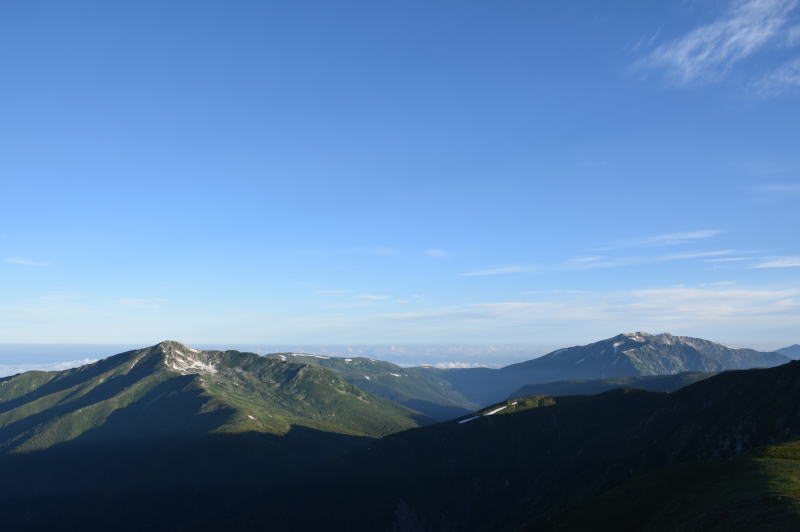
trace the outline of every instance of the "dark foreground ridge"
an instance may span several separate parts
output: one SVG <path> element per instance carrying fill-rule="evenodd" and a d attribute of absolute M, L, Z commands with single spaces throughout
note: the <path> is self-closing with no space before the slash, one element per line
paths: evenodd
<path fill-rule="evenodd" d="M 595 395 L 531 395 L 505 400 L 447 422 L 420 427 L 423 415 L 364 391 L 322 365 L 232 351 L 198 351 L 173 341 L 119 355 L 66 372 L 31 372 L 0 380 L 0 508 L 5 529 L 12 530 L 476 530 L 582 530 L 613 522 L 612 530 L 788 530 L 800 526 L 800 442 L 800 361 L 766 369 L 735 370 L 708 377 L 668 394 L 623 387 Z"/>

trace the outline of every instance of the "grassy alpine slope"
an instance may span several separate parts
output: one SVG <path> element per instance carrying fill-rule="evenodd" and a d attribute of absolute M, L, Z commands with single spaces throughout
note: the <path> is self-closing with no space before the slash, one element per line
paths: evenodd
<path fill-rule="evenodd" d="M 474 410 L 480 406 L 465 398 L 462 394 L 454 390 L 450 384 L 436 373 L 420 368 L 405 368 L 389 362 L 360 357 L 347 358 L 295 353 L 274 353 L 266 356 L 269 358 L 321 366 L 329 369 L 347 381 L 365 391 L 401 404 L 440 421 L 451 419 Z"/>
<path fill-rule="evenodd" d="M 0 451 L 8 453 L 41 450 L 60 443 L 86 441 L 122 441 L 205 434 L 212 432 L 225 433 L 258 432 L 277 435 L 286 434 L 295 426 L 355 436 L 377 437 L 416 426 L 425 420 L 424 416 L 387 400 L 371 395 L 348 383 L 329 370 L 313 365 L 267 359 L 254 354 L 234 351 L 199 351 L 175 342 L 164 342 L 155 346 L 113 356 L 90 365 L 60 372 L 29 372 L 0 380 Z"/>
<path fill-rule="evenodd" d="M 647 475 L 642 475 L 571 509 L 561 520 L 551 528 L 552 532 L 580 531 L 594 528 L 598 522 L 612 523 L 618 532 L 636 531 L 667 532 L 678 530 L 739 530 L 771 532 L 796 529 L 800 523 L 800 440 L 776 445 L 763 447 L 729 462 L 707 462 L 684 464 L 674 468 Z"/>

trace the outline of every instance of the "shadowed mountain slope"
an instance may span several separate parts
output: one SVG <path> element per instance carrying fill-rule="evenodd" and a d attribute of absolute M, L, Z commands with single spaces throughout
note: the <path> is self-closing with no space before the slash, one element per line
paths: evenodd
<path fill-rule="evenodd" d="M 510 394 L 509 398 L 522 397 L 532 395 L 592 395 L 618 388 L 636 388 L 656 392 L 672 392 L 689 385 L 712 376 L 716 373 L 708 372 L 686 372 L 673 375 L 640 376 L 636 377 L 615 377 L 604 379 L 592 379 L 560 381 L 548 383 L 527 385 L 522 387 Z"/>
<path fill-rule="evenodd" d="M 725 462 L 767 445 L 800 439 L 800 363 L 793 362 L 776 368 L 728 372 L 703 380 L 670 394 L 622 388 L 594 396 L 566 397 L 527 397 L 504 402 L 462 419 L 396 434 L 373 443 L 345 460 L 340 467 L 352 473 L 348 490 L 335 504 L 345 507 L 339 512 L 356 511 L 346 500 L 358 500 L 361 509 L 370 508 L 370 521 L 381 530 L 470 530 L 543 529 L 557 524 L 567 510 L 639 475 L 649 475 L 684 464 Z"/>

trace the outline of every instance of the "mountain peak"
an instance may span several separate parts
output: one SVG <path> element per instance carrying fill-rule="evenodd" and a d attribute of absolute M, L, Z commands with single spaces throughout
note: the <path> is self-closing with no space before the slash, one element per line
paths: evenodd
<path fill-rule="evenodd" d="M 631 333 L 626 333 L 619 335 L 633 341 L 640 342 L 645 342 L 649 338 L 656 336 L 646 332 L 638 331 Z M 669 333 L 662 333 L 667 336 L 670 336 Z"/>
<path fill-rule="evenodd" d="M 185 345 L 180 342 L 172 340 L 165 340 L 154 346 L 154 349 L 162 354 L 164 363 L 167 367 L 182 374 L 212 373 L 217 373 L 217 369 L 209 358 L 203 355 L 203 352 Z"/>
<path fill-rule="evenodd" d="M 188 346 L 178 341 L 174 340 L 165 340 L 152 347 L 163 349 L 161 350 L 174 349 L 188 349 Z"/>

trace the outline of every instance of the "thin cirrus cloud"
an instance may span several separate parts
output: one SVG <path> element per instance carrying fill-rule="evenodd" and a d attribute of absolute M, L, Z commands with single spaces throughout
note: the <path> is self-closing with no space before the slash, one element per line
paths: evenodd
<path fill-rule="evenodd" d="M 449 256 L 450 254 L 446 251 L 442 249 L 429 249 L 424 252 L 426 256 L 433 258 L 444 258 Z"/>
<path fill-rule="evenodd" d="M 3 262 L 13 264 L 23 265 L 30 266 L 49 266 L 49 263 L 34 260 L 22 257 L 8 257 L 3 259 Z"/>
<path fill-rule="evenodd" d="M 606 256 L 589 256 L 585 257 L 578 257 L 567 260 L 567 264 L 576 264 L 576 265 L 592 263 L 606 259 Z"/>
<path fill-rule="evenodd" d="M 752 266 L 753 269 L 776 268 L 785 268 L 800 267 L 800 256 L 795 256 L 793 257 L 778 257 L 766 260 Z"/>
<path fill-rule="evenodd" d="M 769 193 L 787 193 L 791 194 L 796 193 L 800 193 L 800 184 L 770 184 L 759 187 L 758 186 L 758 190 Z"/>
<path fill-rule="evenodd" d="M 467 277 L 485 276 L 504 275 L 528 272 L 534 270 L 531 267 L 518 265 L 512 265 L 514 266 L 499 267 L 460 273 L 459 275 Z"/>
<path fill-rule="evenodd" d="M 637 256 L 606 258 L 589 261 L 584 258 L 574 259 L 567 261 L 564 265 L 567 269 L 582 270 L 608 268 L 625 267 L 650 264 L 654 264 L 695 259 L 706 259 L 709 257 L 718 257 L 728 255 L 734 252 L 734 250 L 718 250 L 714 251 L 710 251 L 677 253 L 647 257 Z"/>
<path fill-rule="evenodd" d="M 126 298 L 118 300 L 118 304 L 124 307 L 140 310 L 155 310 L 160 308 L 162 303 L 166 300 L 162 298 Z"/>
<path fill-rule="evenodd" d="M 697 82 L 706 82 L 718 80 L 736 64 L 765 49 L 770 45 L 789 46 L 797 43 L 795 36 L 796 26 L 790 26 L 794 10 L 800 5 L 800 0 L 733 0 L 721 17 L 707 24 L 697 27 L 679 38 L 660 44 L 635 64 L 635 68 L 661 70 L 677 85 L 687 85 Z"/>
<path fill-rule="evenodd" d="M 651 247 L 674 246 L 689 243 L 714 237 L 725 232 L 718 229 L 704 229 L 691 231 L 660 234 L 646 237 L 632 238 L 620 240 L 598 249 L 605 251 L 624 248 L 643 247 Z"/>
<path fill-rule="evenodd" d="M 547 298 L 537 301 L 509 301 L 469 304 L 451 307 L 385 315 L 384 318 L 404 322 L 418 322 L 433 326 L 445 322 L 463 322 L 478 330 L 483 322 L 487 327 L 520 325 L 529 326 L 533 324 L 553 326 L 574 325 L 595 321 L 611 323 L 619 330 L 635 326 L 657 329 L 672 325 L 693 326 L 699 322 L 714 323 L 743 323 L 753 326 L 752 320 L 762 319 L 775 324 L 779 319 L 791 324 L 800 321 L 800 289 L 789 287 L 781 288 L 739 287 L 727 284 L 717 286 L 683 286 L 607 292 L 587 292 L 568 297 Z"/>
<path fill-rule="evenodd" d="M 739 262 L 746 261 L 757 260 L 753 257 L 722 257 L 724 258 L 719 258 L 705 259 L 704 262 L 711 263 Z"/>
<path fill-rule="evenodd" d="M 753 84 L 752 88 L 754 93 L 760 96 L 765 97 L 776 96 L 800 88 L 800 58 L 785 63 L 763 78 Z"/>

